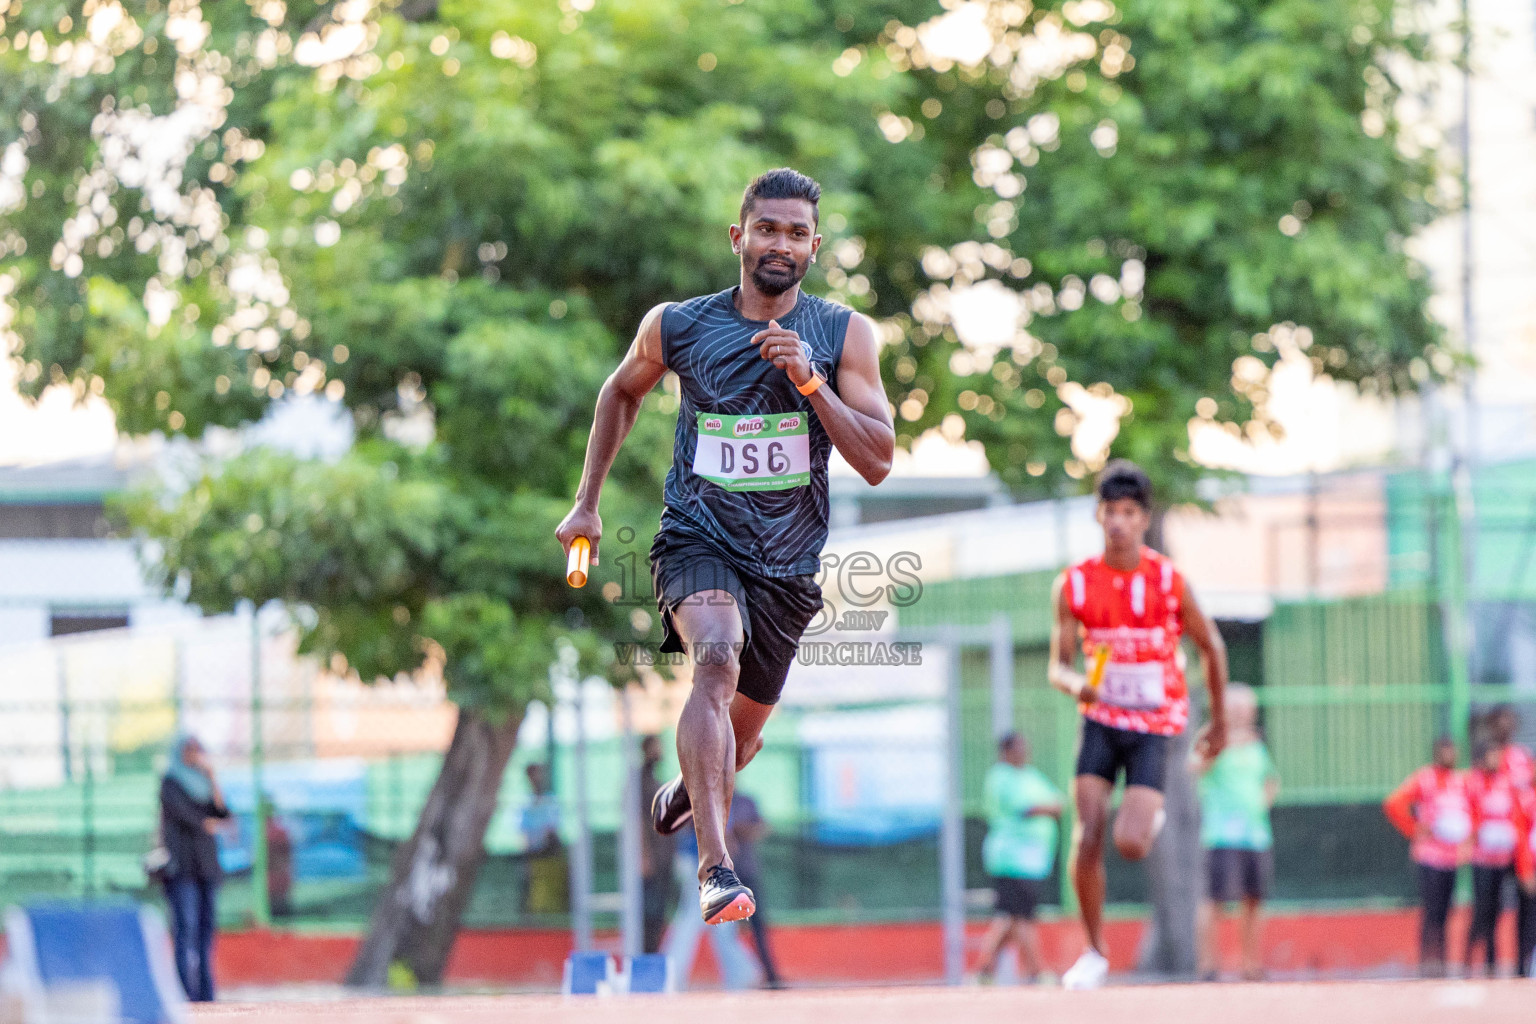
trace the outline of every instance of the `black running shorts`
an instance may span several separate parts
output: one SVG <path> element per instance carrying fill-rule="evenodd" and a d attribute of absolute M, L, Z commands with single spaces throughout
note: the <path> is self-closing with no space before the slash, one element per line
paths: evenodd
<path fill-rule="evenodd" d="M 1084 717 L 1075 774 L 1099 776 L 1113 785 L 1123 769 L 1127 786 L 1138 785 L 1162 791 L 1164 783 L 1168 737 L 1114 728 Z"/>
<path fill-rule="evenodd" d="M 744 645 L 739 657 L 738 693 L 758 703 L 768 705 L 777 704 L 804 630 L 823 607 L 822 592 L 813 575 L 781 577 L 762 576 L 738 567 L 710 543 L 692 537 L 657 533 L 650 555 L 653 581 L 665 632 L 660 650 L 665 654 L 685 651 L 672 614 L 683 601 L 704 601 L 703 592 L 713 590 L 729 591 L 742 613 Z"/>
<path fill-rule="evenodd" d="M 994 877 L 992 881 L 995 894 L 995 911 L 998 915 L 1027 920 L 1034 920 L 1040 899 L 1040 891 L 1043 883 L 1036 880 L 1007 877 Z"/>

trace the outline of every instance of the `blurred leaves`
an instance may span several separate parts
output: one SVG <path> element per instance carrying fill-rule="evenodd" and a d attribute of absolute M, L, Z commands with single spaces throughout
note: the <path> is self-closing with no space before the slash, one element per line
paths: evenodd
<path fill-rule="evenodd" d="M 489 712 L 514 710 L 544 690 L 556 639 L 570 637 L 588 669 L 623 676 L 610 644 L 657 632 L 654 616 L 629 616 L 650 590 L 644 559 L 671 453 L 675 395 L 650 395 L 604 492 L 604 558 L 587 589 L 570 590 L 553 532 L 577 487 L 595 394 L 650 305 L 727 286 L 737 273 L 724 228 L 735 220 L 744 183 L 766 168 L 791 162 L 824 182 L 823 224 L 830 243 L 859 231 L 877 287 L 852 300 L 880 316 L 904 311 L 914 295 L 915 240 L 964 222 L 966 200 L 931 185 L 933 152 L 887 143 L 873 114 L 899 100 L 910 84 L 877 58 L 846 78 L 833 71 L 836 56 L 896 18 L 920 16 L 927 3 L 822 4 L 808 0 L 606 0 L 587 13 L 526 4 L 449 2 L 402 17 L 385 7 L 356 22 L 354 8 L 229 4 L 186 7 L 177 27 L 158 14 L 139 19 L 144 36 L 106 69 L 72 78 L 68 96 L 48 97 L 57 66 L 0 53 L 0 90 L 37 121 L 27 177 L 48 182 L 18 213 L 26 254 L 7 262 L 24 302 L 19 358 L 38 367 L 32 386 L 73 379 L 107 397 L 125 430 L 190 434 L 258 419 L 274 399 L 323 393 L 349 410 L 359 443 L 334 463 L 254 450 L 201 468 L 188 486 L 133 496 L 125 509 L 157 553 L 163 583 L 210 612 L 250 599 L 298 608 L 307 652 L 342 655 L 365 678 L 393 675 L 441 657 L 454 700 Z M 176 181 L 170 193 L 122 173 L 122 152 L 147 160 L 139 127 L 165 131 Z M 90 296 L 76 317 L 49 317 L 61 300 L 31 301 L 30 288 Z M 41 139 L 73 124 L 70 145 L 50 151 Z M 873 215 L 899 193 L 900 212 Z M 166 89 L 174 65 L 182 92 Z"/>
<path fill-rule="evenodd" d="M 656 626 L 603 593 L 605 583 L 647 592 L 641 551 L 655 527 L 677 405 L 672 393 L 651 394 L 604 492 L 604 559 L 587 589 L 567 589 L 552 533 L 578 482 L 595 393 L 651 305 L 728 286 L 738 270 L 725 238 L 747 179 L 789 163 L 822 181 L 823 258 L 806 284 L 881 321 L 883 367 L 904 445 L 931 427 L 982 442 L 993 467 L 1021 496 L 1084 487 L 1095 454 L 1072 450 L 1085 401 L 1115 403 L 1120 428 L 1112 450 L 1146 463 L 1173 497 L 1188 495 L 1200 471 L 1188 458 L 1190 420 L 1265 425 L 1263 373 L 1289 350 L 1324 374 L 1390 393 L 1446 372 L 1438 334 L 1422 313 L 1429 286 L 1402 243 L 1444 206 L 1431 150 L 1406 147 L 1392 111 L 1426 58 L 1406 0 L 1145 0 L 941 5 L 925 0 L 600 0 L 589 6 L 448 0 L 440 4 L 88 3 L 57 8 L 14 3 L 0 14 L 0 107 L 17 115 L 0 126 L 0 324 L 31 395 L 56 382 L 105 397 L 128 432 L 196 435 L 257 420 L 273 401 L 323 394 L 350 414 L 359 445 L 334 463 L 254 451 L 206 468 L 185 488 L 128 502 L 134 521 L 160 549 L 163 581 L 209 611 L 277 599 L 301 610 L 306 650 L 341 654 L 368 679 L 441 657 L 456 701 L 512 712 L 548 683 L 541 668 L 566 634 L 600 670 L 605 647 Z M 995 38 L 966 65 L 925 50 L 940 19 L 981 17 Z M 992 340 L 966 339 L 956 302 L 984 283 L 998 291 L 975 327 Z"/>
<path fill-rule="evenodd" d="M 899 407 L 915 388 L 924 392 L 908 433 L 960 416 L 966 436 L 984 441 L 993 467 L 1020 493 L 1086 487 L 1085 477 L 1106 455 L 1072 443 L 1085 389 L 1126 409 L 1112 452 L 1146 464 L 1173 500 L 1187 499 L 1202 469 L 1189 460 L 1190 422 L 1226 423 L 1253 436 L 1269 433 L 1264 379 L 1239 380 L 1237 361 L 1249 356 L 1268 368 L 1284 357 L 1310 362 L 1314 377 L 1358 383 L 1367 395 L 1410 391 L 1451 369 L 1439 330 L 1426 314 L 1429 279 L 1403 243 L 1456 201 L 1442 191 L 1443 168 L 1420 128 L 1398 123 L 1399 99 L 1419 100 L 1436 86 L 1421 5 L 1383 0 L 1344 4 L 1323 0 L 1138 0 L 1024 4 L 990 0 L 984 4 L 997 46 L 980 65 L 959 66 L 923 51 L 922 32 L 889 32 L 944 118 L 971 117 L 978 102 L 998 116 L 975 136 L 974 181 L 981 188 L 971 240 L 941 250 L 931 300 L 915 307 L 926 328 L 885 353 Z M 982 280 L 1002 282 L 1023 299 L 1017 329 L 954 358 L 962 337 L 947 310 L 958 294 Z M 1076 58 L 1042 71 L 1044 38 Z M 1201 398 L 1215 403 L 1202 418 Z"/>

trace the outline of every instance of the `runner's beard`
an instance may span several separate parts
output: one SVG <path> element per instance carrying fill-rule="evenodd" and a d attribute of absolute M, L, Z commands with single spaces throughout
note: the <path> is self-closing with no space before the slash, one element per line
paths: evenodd
<path fill-rule="evenodd" d="M 777 266 L 764 267 L 764 259 L 758 260 L 751 273 L 753 283 L 762 293 L 771 297 L 783 294 L 799 283 L 808 271 L 809 262 L 798 262 L 791 257 L 786 260 L 795 268 L 791 271 L 786 271 Z"/>

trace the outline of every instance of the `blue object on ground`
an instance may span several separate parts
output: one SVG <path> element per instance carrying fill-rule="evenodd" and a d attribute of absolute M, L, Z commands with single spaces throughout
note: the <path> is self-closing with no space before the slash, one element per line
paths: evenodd
<path fill-rule="evenodd" d="M 599 984 L 611 984 L 613 972 L 612 958 L 606 952 L 572 952 L 565 963 L 562 993 L 569 995 L 597 995 Z"/>
<path fill-rule="evenodd" d="M 636 955 L 628 959 L 629 993 L 663 993 L 671 991 L 668 981 L 668 958 L 662 953 Z"/>
<path fill-rule="evenodd" d="M 170 958 L 169 941 L 163 919 L 152 909 L 131 904 L 94 904 L 50 903 L 6 911 L 6 931 L 9 950 L 19 972 L 28 983 L 44 989 L 94 982 L 108 982 L 117 989 L 122 1020 L 127 1024 L 178 1024 L 185 1020 L 185 1001 Z"/>

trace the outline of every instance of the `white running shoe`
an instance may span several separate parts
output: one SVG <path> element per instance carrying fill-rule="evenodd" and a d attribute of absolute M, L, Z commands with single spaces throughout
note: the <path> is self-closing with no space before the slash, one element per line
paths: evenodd
<path fill-rule="evenodd" d="M 1100 988 L 1106 983 L 1109 965 L 1107 959 L 1096 950 L 1088 947 L 1062 978 L 1062 988 L 1069 990 L 1087 990 Z"/>

